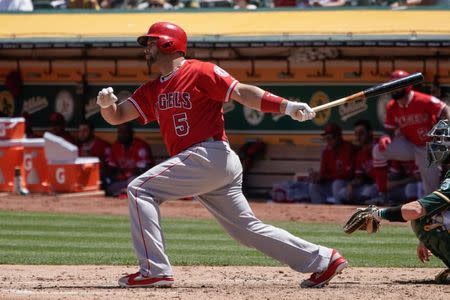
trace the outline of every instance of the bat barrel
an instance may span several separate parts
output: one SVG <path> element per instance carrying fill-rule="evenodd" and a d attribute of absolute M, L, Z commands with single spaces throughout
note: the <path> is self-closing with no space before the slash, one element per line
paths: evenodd
<path fill-rule="evenodd" d="M 424 78 L 421 73 L 415 73 L 408 76 L 371 87 L 365 90 L 337 100 L 332 101 L 312 108 L 314 112 L 318 112 L 353 101 L 364 99 L 377 96 L 388 93 L 412 85 L 422 82 Z"/>
<path fill-rule="evenodd" d="M 418 84 L 424 80 L 422 73 L 415 73 L 408 76 L 398 79 L 387 82 L 367 89 L 363 91 L 365 98 L 373 97 L 392 92 L 393 91 L 412 85 Z"/>

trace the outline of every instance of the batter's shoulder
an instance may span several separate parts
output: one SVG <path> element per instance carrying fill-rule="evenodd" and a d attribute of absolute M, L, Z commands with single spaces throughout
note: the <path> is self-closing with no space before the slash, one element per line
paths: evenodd
<path fill-rule="evenodd" d="M 159 75 L 158 78 L 151 80 L 148 81 L 140 85 L 136 90 L 137 91 L 142 93 L 146 93 L 152 90 L 154 87 L 159 81 Z"/>

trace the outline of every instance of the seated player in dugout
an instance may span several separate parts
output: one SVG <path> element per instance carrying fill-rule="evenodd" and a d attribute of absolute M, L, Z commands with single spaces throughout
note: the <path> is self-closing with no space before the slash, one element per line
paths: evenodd
<path fill-rule="evenodd" d="M 78 132 L 78 138 L 77 143 L 80 157 L 98 157 L 100 162 L 100 176 L 103 190 L 106 186 L 110 184 L 110 174 L 108 162 L 110 161 L 111 151 L 111 146 L 109 143 L 95 135 L 95 129 L 93 123 L 88 120 L 83 120 L 79 123 Z"/>
<path fill-rule="evenodd" d="M 364 209 L 369 212 L 365 219 L 372 217 L 379 221 L 386 220 L 392 222 L 402 222 L 411 221 L 411 226 L 419 241 L 416 252 L 419 260 L 424 263 L 433 255 L 439 259 L 445 264 L 446 268 L 435 276 L 436 283 L 445 284 L 450 284 L 450 171 L 447 171 L 444 178 L 437 189 L 433 191 L 429 194 L 417 200 L 399 206 L 384 208 L 378 208 L 374 205 Z M 433 166 L 443 163 L 448 164 L 450 156 L 450 125 L 448 120 L 441 120 L 432 128 L 428 135 L 433 139 L 426 144 L 427 152 L 427 159 L 429 166 Z M 359 229 L 367 230 L 367 224 L 360 223 L 365 227 Z"/>
<path fill-rule="evenodd" d="M 344 203 L 349 204 L 363 204 L 378 194 L 378 190 L 374 180 L 373 170 L 372 149 L 376 142 L 373 135 L 372 125 L 369 120 L 361 119 L 355 122 L 353 126 L 354 130 L 355 142 L 357 147 L 357 151 L 355 155 L 355 160 L 354 177 L 347 186 L 347 195 Z"/>
<path fill-rule="evenodd" d="M 354 163 L 355 148 L 350 142 L 343 140 L 341 127 L 335 123 L 331 123 L 326 125 L 322 136 L 325 143 L 325 147 L 321 156 L 320 169 L 320 173 L 310 172 L 310 178 L 311 182 L 309 186 L 309 191 L 311 202 L 315 204 L 327 203 L 330 204 L 339 204 L 346 201 L 347 193 L 347 186 L 353 177 Z"/>
<path fill-rule="evenodd" d="M 428 140 L 427 134 L 436 123 L 438 119 L 450 119 L 450 109 L 444 102 L 430 95 L 413 90 L 412 86 L 392 92 L 392 99 L 386 104 L 386 115 L 384 124 L 387 134 L 380 137 L 378 142 L 373 149 L 373 156 L 374 172 L 378 189 L 380 193 L 379 197 L 386 198 L 388 192 L 387 187 L 388 165 L 388 160 L 409 161 L 415 161 L 419 171 L 425 194 L 429 194 L 438 187 L 441 174 L 441 169 L 439 165 L 434 165 L 431 167 L 427 167 L 426 149 L 425 145 Z M 410 74 L 402 70 L 396 70 L 391 75 L 391 79 L 397 79 L 405 77 Z"/>
<path fill-rule="evenodd" d="M 58 136 L 75 145 L 76 145 L 76 139 L 65 129 L 66 127 L 66 121 L 64 117 L 61 113 L 56 112 L 52 112 L 49 118 L 49 124 L 50 126 L 48 131 L 53 134 Z"/>
<path fill-rule="evenodd" d="M 117 126 L 117 139 L 111 146 L 111 154 L 108 162 L 109 172 L 105 191 L 107 196 L 119 196 L 122 194 L 126 194 L 126 188 L 130 182 L 153 166 L 154 162 L 150 146 L 143 140 L 135 137 L 133 128 L 131 123 L 125 123 Z"/>
<path fill-rule="evenodd" d="M 315 117 L 315 113 L 306 103 L 289 101 L 252 85 L 242 84 L 217 65 L 207 62 L 185 58 L 187 50 L 187 35 L 181 27 L 172 23 L 159 22 L 150 26 L 148 33 L 138 38 L 138 43 L 143 46 L 147 64 L 162 74 L 156 79 L 143 84 L 126 100 L 118 104 L 112 88 L 105 88 L 100 91 L 97 100 L 102 115 L 107 122 L 113 125 L 122 124 L 137 119 L 144 124 L 157 121 L 170 158 L 151 168 L 128 184 L 128 201 L 133 243 L 139 263 L 138 272 L 119 278 L 119 285 L 123 287 L 167 287 L 174 283 L 173 269 L 166 253 L 159 208 L 164 201 L 193 196 L 210 211 L 220 224 L 231 236 L 242 244 L 256 249 L 299 272 L 313 274 L 301 283 L 302 288 L 323 287 L 349 264 L 337 250 L 311 243 L 293 235 L 286 231 L 264 223 L 255 217 L 242 191 L 242 166 L 238 156 L 230 147 L 224 128 L 223 103 L 233 99 L 246 106 L 259 111 L 285 114 L 297 121 L 306 121 Z"/>

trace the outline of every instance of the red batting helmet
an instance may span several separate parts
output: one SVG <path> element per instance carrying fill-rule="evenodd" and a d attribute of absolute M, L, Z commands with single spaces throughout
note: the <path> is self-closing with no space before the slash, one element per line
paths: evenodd
<path fill-rule="evenodd" d="M 149 29 L 147 34 L 138 37 L 137 42 L 142 46 L 146 47 L 148 37 L 159 38 L 157 43 L 158 49 L 164 53 L 170 53 L 181 52 L 186 56 L 187 40 L 187 36 L 184 30 L 179 26 L 169 22 L 158 22 L 151 25 Z"/>
<path fill-rule="evenodd" d="M 391 73 L 391 80 L 399 79 L 410 75 L 411 74 L 403 70 L 396 70 Z"/>
<path fill-rule="evenodd" d="M 410 75 L 411 74 L 403 70 L 396 70 L 391 73 L 391 80 L 399 79 Z M 404 88 L 406 93 L 408 93 L 412 90 L 412 86 L 408 86 Z"/>

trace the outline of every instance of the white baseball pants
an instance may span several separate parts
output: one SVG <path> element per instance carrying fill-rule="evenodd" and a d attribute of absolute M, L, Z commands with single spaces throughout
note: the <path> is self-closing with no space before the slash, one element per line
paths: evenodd
<path fill-rule="evenodd" d="M 310 243 L 291 234 L 284 230 L 265 224 L 256 218 L 242 192 L 242 167 L 238 157 L 226 142 L 216 141 L 214 142 L 205 142 L 195 145 L 149 170 L 131 182 L 128 187 L 129 207 L 132 237 L 134 246 L 140 265 L 140 272 L 145 276 L 151 276 L 172 275 L 172 269 L 168 258 L 165 252 L 165 243 L 160 221 L 159 205 L 167 200 L 195 196 L 212 214 L 229 235 L 244 245 L 254 248 L 300 272 L 316 272 L 324 270 L 328 266 L 332 250 L 325 247 Z"/>

